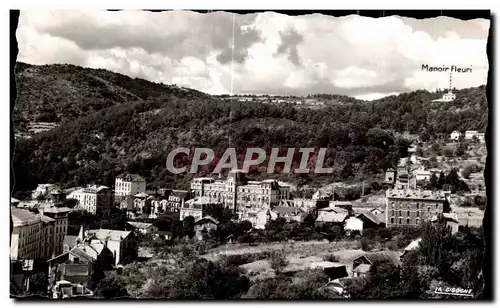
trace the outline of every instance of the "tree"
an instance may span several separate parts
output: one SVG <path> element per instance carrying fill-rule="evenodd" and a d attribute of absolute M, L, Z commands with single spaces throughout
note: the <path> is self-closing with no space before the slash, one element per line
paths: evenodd
<path fill-rule="evenodd" d="M 303 221 L 303 225 L 307 227 L 312 228 L 315 226 L 315 219 L 313 215 L 311 214 L 307 214 L 304 219 Z"/>
<path fill-rule="evenodd" d="M 95 296 L 99 298 L 110 299 L 129 297 L 129 295 L 125 286 L 116 276 L 112 275 L 102 279 L 100 281 L 97 285 L 95 292 L 94 291 Z"/>
<path fill-rule="evenodd" d="M 183 232 L 184 236 L 192 237 L 194 234 L 194 224 L 195 220 L 193 216 L 188 216 L 183 219 Z"/>
<path fill-rule="evenodd" d="M 34 274 L 33 274 L 30 279 L 29 293 L 33 294 L 42 295 L 46 295 L 46 294 L 48 290 L 48 277 L 46 272 L 39 272 Z"/>
<path fill-rule="evenodd" d="M 439 180 L 435 173 L 432 173 L 430 180 L 430 186 L 433 188 L 438 188 L 439 184 Z"/>

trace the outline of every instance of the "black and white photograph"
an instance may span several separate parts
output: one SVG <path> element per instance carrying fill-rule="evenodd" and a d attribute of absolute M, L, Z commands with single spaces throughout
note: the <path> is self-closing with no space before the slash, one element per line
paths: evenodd
<path fill-rule="evenodd" d="M 485 299 L 492 267 L 485 266 L 489 228 L 484 228 L 487 219 L 491 219 L 492 126 L 489 44 L 493 26 L 490 11 L 372 11 L 102 10 L 58 10 L 26 9 L 11 13 L 12 35 L 18 43 L 12 68 L 11 117 L 10 274 L 10 298 L 46 300 L 86 299 L 99 300 L 243 300 L 428 301 L 437 300 L 460 301 Z"/>

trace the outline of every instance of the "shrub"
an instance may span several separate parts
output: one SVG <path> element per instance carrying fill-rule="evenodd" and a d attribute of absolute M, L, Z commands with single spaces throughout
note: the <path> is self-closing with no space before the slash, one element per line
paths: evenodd
<path fill-rule="evenodd" d="M 340 262 L 340 258 L 339 257 L 332 254 L 325 256 L 323 258 L 324 261 L 333 262 Z"/>

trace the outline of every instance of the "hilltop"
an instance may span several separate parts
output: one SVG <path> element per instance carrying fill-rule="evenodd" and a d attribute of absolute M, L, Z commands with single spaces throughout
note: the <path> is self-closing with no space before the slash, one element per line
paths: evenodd
<path fill-rule="evenodd" d="M 56 122 L 58 127 L 34 135 L 29 139 L 17 139 L 14 160 L 16 190 L 33 188 L 37 183 L 48 182 L 60 183 L 64 186 L 79 186 L 91 183 L 113 185 L 115 176 L 125 171 L 142 174 L 152 186 L 167 186 L 185 188 L 193 175 L 171 175 L 165 167 L 167 153 L 175 147 L 210 147 L 219 155 L 229 147 L 236 147 L 240 154 L 248 147 L 260 147 L 268 149 L 272 147 L 328 147 L 326 166 L 334 166 L 335 172 L 330 175 L 306 175 L 291 179 L 297 184 L 325 183 L 359 178 L 378 173 L 397 162 L 399 157 L 407 155 L 407 142 L 399 137 L 399 133 L 407 131 L 427 139 L 456 130 L 474 129 L 484 131 L 487 123 L 487 104 L 484 86 L 456 91 L 457 99 L 453 102 L 437 104 L 431 100 L 443 95 L 437 92 L 417 91 L 366 102 L 347 97 L 318 95 L 308 98 L 328 102 L 315 108 L 306 108 L 288 103 L 289 97 L 283 97 L 276 102 L 246 101 L 212 96 L 195 90 L 150 82 L 142 79 L 132 78 L 101 69 L 91 69 L 70 65 L 53 65 L 37 66 L 18 63 L 16 68 L 18 92 L 18 101 L 13 115 L 16 132 L 26 132 L 29 122 Z M 250 176 L 256 178 L 273 177 L 287 181 L 291 178 L 286 174 L 266 175 L 265 167 L 252 170 Z M 176 163 L 182 164 L 190 160 L 181 156 Z M 211 171 L 212 164 L 201 175 Z"/>

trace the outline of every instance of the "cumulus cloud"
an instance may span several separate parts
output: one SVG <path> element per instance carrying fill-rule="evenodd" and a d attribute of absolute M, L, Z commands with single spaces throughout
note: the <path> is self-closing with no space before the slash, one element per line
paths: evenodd
<path fill-rule="evenodd" d="M 291 16 L 270 12 L 249 14 L 233 14 L 222 12 L 204 14 L 186 11 L 155 12 L 137 11 L 37 11 L 21 11 L 17 35 L 19 46 L 19 61 L 36 64 L 67 63 L 95 68 L 104 68 L 131 76 L 169 84 L 174 83 L 214 94 L 233 93 L 304 95 L 315 93 L 329 93 L 351 95 L 365 100 L 418 89 L 447 88 L 449 76 L 443 73 L 430 73 L 422 71 L 422 63 L 432 66 L 453 65 L 473 68 L 473 74 L 453 74 L 453 85 L 456 89 L 486 84 L 488 67 L 486 45 L 490 23 L 480 19 L 465 21 L 444 17 L 419 20 L 394 16 L 382 18 L 369 18 L 353 15 L 339 18 L 318 14 Z"/>

